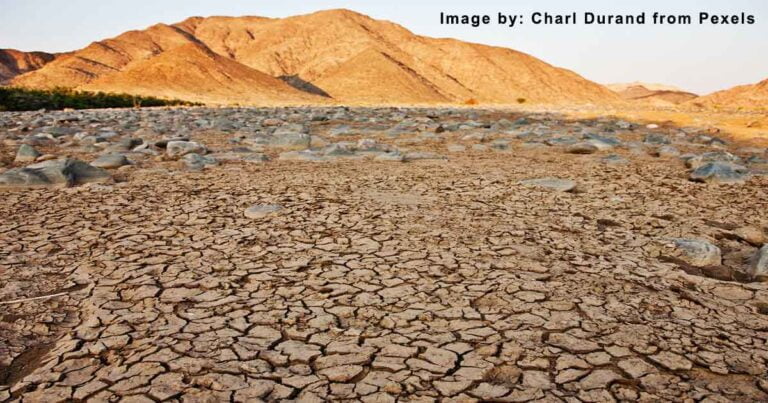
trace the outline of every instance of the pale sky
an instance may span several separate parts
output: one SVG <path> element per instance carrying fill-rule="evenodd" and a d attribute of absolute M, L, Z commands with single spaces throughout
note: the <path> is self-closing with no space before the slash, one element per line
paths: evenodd
<path fill-rule="evenodd" d="M 234 16 L 250 15 L 282 17 L 333 8 L 348 8 L 376 18 L 396 22 L 417 34 L 436 37 L 451 37 L 463 40 L 507 47 L 528 53 L 549 63 L 572 70 L 591 80 L 602 83 L 641 81 L 675 85 L 694 92 L 706 93 L 742 84 L 754 83 L 768 78 L 768 0 L 648 0 L 644 1 L 610 0 L 435 0 L 305 0 L 131 0 L 0 0 L 0 48 L 56 52 L 80 49 L 94 41 L 109 38 L 131 29 L 142 29 L 159 22 L 174 23 L 191 16 L 229 15 Z M 627 26 L 572 25 L 568 26 L 532 25 L 529 18 L 534 11 L 556 13 L 584 12 L 634 14 L 638 12 L 693 15 L 695 19 L 701 11 L 717 14 L 753 14 L 757 23 L 749 25 Z M 439 22 L 440 11 L 453 14 L 490 14 L 494 19 L 498 12 L 525 16 L 524 24 L 515 28 L 493 25 L 483 27 L 441 26 Z"/>

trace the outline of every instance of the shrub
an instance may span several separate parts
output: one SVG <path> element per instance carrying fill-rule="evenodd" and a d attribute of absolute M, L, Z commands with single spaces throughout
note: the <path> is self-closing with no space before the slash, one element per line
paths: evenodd
<path fill-rule="evenodd" d="M 474 98 L 471 98 L 464 101 L 465 106 L 466 105 L 475 105 L 479 104 L 479 102 L 478 100 Z"/>
<path fill-rule="evenodd" d="M 59 110 L 67 108 L 76 109 L 119 108 L 162 106 L 177 106 L 181 105 L 190 106 L 199 104 L 175 99 L 171 100 L 125 94 L 77 91 L 67 88 L 56 88 L 48 90 L 37 90 L 14 87 L 0 87 L 0 111 L 24 111 L 44 109 L 53 110 Z"/>
<path fill-rule="evenodd" d="M 521 97 L 522 98 L 517 98 L 517 100 L 516 100 L 518 104 L 522 104 L 526 102 L 527 101 L 526 99 Z"/>

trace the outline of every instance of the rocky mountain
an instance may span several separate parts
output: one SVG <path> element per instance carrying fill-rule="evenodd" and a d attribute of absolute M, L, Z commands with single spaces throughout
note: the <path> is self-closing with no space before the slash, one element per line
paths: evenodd
<path fill-rule="evenodd" d="M 332 10 L 281 19 L 254 17 L 194 17 L 173 25 L 159 24 L 140 31 L 130 31 L 114 38 L 96 42 L 64 59 L 55 61 L 40 69 L 15 78 L 12 84 L 33 87 L 65 86 L 93 90 L 130 92 L 167 96 L 212 103 L 328 102 L 355 103 L 460 103 L 472 100 L 483 103 L 614 103 L 622 100 L 613 92 L 570 71 L 555 67 L 529 55 L 509 49 L 463 42 L 451 39 L 438 39 L 419 36 L 394 23 L 376 20 L 348 10 Z"/>
<path fill-rule="evenodd" d="M 43 52 L 25 52 L 13 49 L 0 49 L 0 84 L 1 84 L 21 74 L 36 70 L 42 67 L 56 58 L 57 55 Z"/>
<path fill-rule="evenodd" d="M 725 90 L 716 92 L 696 99 L 689 103 L 695 106 L 702 106 L 708 108 L 751 109 L 768 110 L 768 78 L 758 83 L 738 86 Z"/>
<path fill-rule="evenodd" d="M 673 86 L 638 82 L 631 83 L 609 84 L 605 86 L 615 92 L 624 99 L 630 101 L 659 106 L 678 105 L 698 97 L 698 95 L 683 90 Z"/>

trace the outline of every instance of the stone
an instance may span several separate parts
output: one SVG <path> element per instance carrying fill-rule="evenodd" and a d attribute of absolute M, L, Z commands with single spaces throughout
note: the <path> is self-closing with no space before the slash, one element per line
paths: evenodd
<path fill-rule="evenodd" d="M 733 232 L 738 238 L 754 246 L 760 246 L 764 244 L 768 243 L 768 236 L 764 230 L 760 228 L 752 226 L 745 226 L 735 229 Z"/>
<path fill-rule="evenodd" d="M 748 170 L 746 167 L 726 162 L 711 162 L 700 166 L 693 171 L 690 175 L 691 180 L 699 182 L 730 184 L 740 184 L 745 182 L 748 177 L 746 174 Z"/>
<path fill-rule="evenodd" d="M 204 154 L 208 151 L 204 146 L 198 143 L 190 141 L 169 141 L 166 148 L 166 152 L 169 157 L 181 157 L 185 155 L 193 153 L 200 154 Z"/>
<path fill-rule="evenodd" d="M 124 155 L 115 153 L 110 153 L 99 156 L 98 158 L 91 162 L 91 165 L 95 167 L 107 169 L 116 169 L 126 165 L 130 165 L 132 163 Z"/>
<path fill-rule="evenodd" d="M 32 146 L 25 144 L 20 145 L 15 157 L 14 161 L 18 163 L 31 162 L 35 161 L 42 154 L 32 147 Z"/>
<path fill-rule="evenodd" d="M 664 158 L 665 157 L 676 157 L 680 155 L 680 151 L 676 148 L 672 146 L 669 145 L 665 145 L 658 148 L 655 153 L 656 156 Z"/>
<path fill-rule="evenodd" d="M 525 186 L 529 186 L 547 189 L 559 192 L 571 192 L 575 190 L 577 186 L 576 182 L 571 180 L 555 178 L 551 177 L 541 178 L 524 180 L 519 182 L 521 184 Z"/>
<path fill-rule="evenodd" d="M 189 170 L 194 171 L 198 171 L 202 170 L 207 167 L 215 166 L 219 164 L 218 160 L 214 157 L 210 156 L 202 156 L 198 154 L 194 153 L 184 155 L 182 159 L 185 165 Z"/>
<path fill-rule="evenodd" d="M 655 133 L 651 133 L 653 134 L 648 134 L 644 137 L 643 142 L 647 144 L 658 145 L 666 145 L 672 143 L 667 136 L 661 134 Z"/>
<path fill-rule="evenodd" d="M 580 142 L 566 147 L 565 152 L 573 154 L 592 154 L 600 150 L 598 147 L 590 142 Z"/>
<path fill-rule="evenodd" d="M 251 219 L 258 219 L 263 218 L 269 215 L 283 210 L 283 206 L 277 205 L 261 204 L 252 206 L 246 209 L 244 213 L 245 217 Z"/>
<path fill-rule="evenodd" d="M 753 278 L 763 278 L 768 277 L 768 244 L 761 247 L 752 258 L 750 263 L 749 270 L 749 275 Z"/>
<path fill-rule="evenodd" d="M 0 188 L 24 188 L 47 187 L 66 187 L 90 183 L 105 183 L 112 180 L 111 176 L 106 170 L 92 166 L 80 160 L 66 158 L 58 160 L 51 160 L 21 168 L 12 169 L 0 174 Z"/>
<path fill-rule="evenodd" d="M 717 266 L 722 263 L 722 256 L 720 248 L 707 241 L 698 239 L 686 239 L 679 238 L 671 240 L 672 251 L 671 256 L 679 259 L 695 267 Z"/>
<path fill-rule="evenodd" d="M 284 132 L 282 131 L 274 133 L 269 139 L 267 143 L 271 146 L 277 147 L 305 149 L 309 148 L 312 140 L 309 134 L 298 132 Z"/>
<path fill-rule="evenodd" d="M 409 152 L 404 155 L 403 160 L 406 162 L 421 160 L 446 160 L 446 157 L 435 153 L 427 152 Z"/>

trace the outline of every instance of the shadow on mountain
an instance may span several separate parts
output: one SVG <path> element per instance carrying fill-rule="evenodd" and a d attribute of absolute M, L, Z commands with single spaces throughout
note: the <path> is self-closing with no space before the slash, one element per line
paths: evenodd
<path fill-rule="evenodd" d="M 278 77 L 278 78 L 293 87 L 297 89 L 308 93 L 325 97 L 331 98 L 330 94 L 329 94 L 322 89 L 311 83 L 302 79 L 297 75 L 286 75 Z"/>

